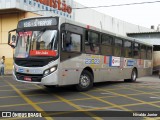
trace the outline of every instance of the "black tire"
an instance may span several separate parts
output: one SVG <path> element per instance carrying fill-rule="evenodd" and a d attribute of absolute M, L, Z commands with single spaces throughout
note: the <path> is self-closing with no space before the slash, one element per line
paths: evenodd
<path fill-rule="evenodd" d="M 133 69 L 131 75 L 131 79 L 126 79 L 125 82 L 136 82 L 137 76 L 137 70 L 135 69 Z"/>
<path fill-rule="evenodd" d="M 76 85 L 76 88 L 79 92 L 86 91 L 92 88 L 93 86 L 93 76 L 89 71 L 85 70 L 81 73 L 79 80 L 79 84 Z"/>

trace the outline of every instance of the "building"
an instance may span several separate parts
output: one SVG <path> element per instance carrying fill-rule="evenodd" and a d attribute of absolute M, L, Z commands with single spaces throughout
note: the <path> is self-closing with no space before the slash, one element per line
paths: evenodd
<path fill-rule="evenodd" d="M 140 40 L 141 41 L 146 42 L 153 45 L 160 45 L 160 32 L 158 31 L 154 31 L 152 32 L 139 32 L 135 33 L 137 32 L 131 33 L 127 33 L 127 36 L 135 38 Z"/>
<path fill-rule="evenodd" d="M 126 36 L 126 33 L 141 32 L 150 32 L 154 30 L 152 28 L 152 30 L 141 26 L 126 22 L 127 21 L 118 20 L 120 19 L 114 18 L 112 17 L 99 12 L 92 9 L 75 9 L 74 11 L 75 13 L 74 20 L 80 22 L 87 24 L 92 24 L 90 25 L 95 26 L 101 29 L 103 29 L 114 33 L 119 34 L 123 36 Z M 74 2 L 73 4 L 75 8 L 81 8 L 86 7 L 82 5 Z"/>
<path fill-rule="evenodd" d="M 0 56 L 5 55 L 7 59 L 6 58 L 6 62 L 8 69 L 12 68 L 12 64 L 13 50 L 10 46 L 7 45 L 8 33 L 9 30 L 15 29 L 19 20 L 25 18 L 37 16 L 56 16 L 65 17 L 65 18 L 80 22 L 85 24 L 107 30 L 111 32 L 125 36 L 126 36 L 126 33 L 137 32 L 149 32 L 153 31 L 153 30 L 136 25 L 114 18 L 98 12 L 92 9 L 84 9 L 78 10 L 72 8 L 80 7 L 84 7 L 84 6 L 78 3 L 74 2 L 74 0 L 0 0 Z"/>

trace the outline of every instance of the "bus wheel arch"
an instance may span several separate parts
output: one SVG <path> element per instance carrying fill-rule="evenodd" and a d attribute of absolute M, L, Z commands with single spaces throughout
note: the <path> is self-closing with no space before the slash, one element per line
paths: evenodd
<path fill-rule="evenodd" d="M 136 82 L 136 80 L 138 77 L 138 71 L 136 67 L 135 66 L 132 70 L 131 74 L 131 78 L 129 79 L 125 79 L 125 82 Z"/>
<path fill-rule="evenodd" d="M 84 68 L 82 72 L 86 70 L 87 71 L 89 71 L 92 75 L 94 80 L 94 74 L 92 68 L 88 67 L 87 67 L 85 68 Z"/>
<path fill-rule="evenodd" d="M 90 67 L 86 67 L 85 70 L 84 68 L 79 78 L 79 82 L 76 86 L 76 89 L 81 92 L 82 91 L 86 91 L 92 88 L 93 87 L 94 77 L 92 69 Z"/>

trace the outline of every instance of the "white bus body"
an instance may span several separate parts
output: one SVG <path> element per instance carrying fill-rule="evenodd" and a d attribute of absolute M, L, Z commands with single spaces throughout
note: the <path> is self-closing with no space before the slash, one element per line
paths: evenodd
<path fill-rule="evenodd" d="M 79 91 L 84 91 L 90 89 L 93 85 L 93 83 L 98 82 L 126 79 L 132 82 L 136 81 L 136 78 L 152 74 L 152 46 L 144 43 L 141 43 L 133 39 L 126 37 L 119 36 L 115 34 L 92 27 L 61 18 L 55 17 L 57 19 L 51 23 L 45 19 L 55 18 L 53 17 L 44 17 L 39 18 L 35 18 L 29 19 L 21 20 L 16 30 L 17 34 L 16 46 L 11 47 L 15 47 L 14 61 L 13 78 L 17 81 L 27 83 L 41 84 L 48 87 L 52 86 L 75 85 Z M 39 23 L 35 23 L 34 19 L 38 20 L 42 18 L 42 19 Z M 9 31 L 9 37 L 10 37 L 10 33 L 13 31 Z M 9 45 L 11 45 L 10 39 L 9 39 Z M 72 44 L 71 48 L 68 44 Z M 30 22 L 24 22 L 28 20 Z"/>

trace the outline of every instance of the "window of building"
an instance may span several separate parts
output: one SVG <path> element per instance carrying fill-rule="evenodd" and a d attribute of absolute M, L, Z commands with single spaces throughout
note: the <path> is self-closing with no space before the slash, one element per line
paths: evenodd
<path fill-rule="evenodd" d="M 132 56 L 132 42 L 128 41 L 125 41 L 124 44 L 124 57 L 131 58 Z"/>
<path fill-rule="evenodd" d="M 120 38 L 115 38 L 114 51 L 114 56 L 121 57 L 122 56 L 122 52 L 123 40 L 119 39 Z"/>
<path fill-rule="evenodd" d="M 113 37 L 109 36 L 110 35 L 103 34 L 101 40 L 101 53 L 104 55 L 112 55 L 112 49 Z"/>
<path fill-rule="evenodd" d="M 98 54 L 100 52 L 99 43 L 99 34 L 95 32 L 87 31 L 86 30 L 85 39 L 85 52 L 87 53 Z"/>

